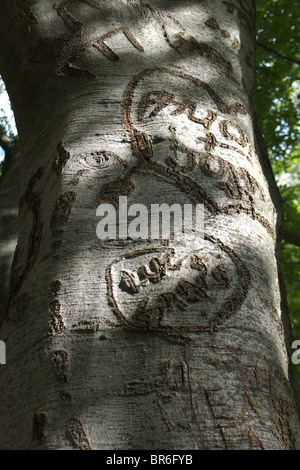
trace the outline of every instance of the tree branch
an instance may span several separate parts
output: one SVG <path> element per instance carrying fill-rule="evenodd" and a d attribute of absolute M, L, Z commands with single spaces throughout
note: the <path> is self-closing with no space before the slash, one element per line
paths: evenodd
<path fill-rule="evenodd" d="M 12 146 L 13 144 L 12 142 L 7 135 L 5 130 L 3 126 L 0 125 L 0 145 L 4 151 L 4 152 L 8 152 Z"/>
<path fill-rule="evenodd" d="M 283 59 L 291 61 L 300 65 L 300 60 L 293 58 L 287 56 L 278 52 L 274 49 L 264 44 L 259 42 L 260 41 L 256 41 L 256 44 L 261 47 L 274 54 Z"/>
<path fill-rule="evenodd" d="M 287 229 L 283 229 L 282 234 L 282 239 L 288 243 L 295 245 L 299 247 L 300 247 L 300 233 L 292 231 L 293 230 Z"/>

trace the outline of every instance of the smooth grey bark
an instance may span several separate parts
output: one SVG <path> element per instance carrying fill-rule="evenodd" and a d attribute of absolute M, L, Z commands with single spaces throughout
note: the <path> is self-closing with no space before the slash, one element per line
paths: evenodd
<path fill-rule="evenodd" d="M 289 323 L 280 286 L 277 234 L 283 224 L 278 195 L 256 123 L 254 104 L 255 68 L 255 13 L 253 0 L 234 2 L 143 0 L 68 0 L 56 2 L 33 0 L 4 0 L 0 7 L 0 34 L 3 47 L 0 59 L 0 70 L 11 98 L 20 135 L 22 165 L 19 238 L 12 269 L 4 320 L 0 332 L 7 345 L 7 365 L 1 368 L 0 447 L 8 449 L 294 449 L 297 432 L 297 415 L 291 375 Z M 98 240 L 96 236 L 96 207 L 101 203 L 118 204 L 119 195 L 128 196 L 128 204 L 203 204 L 205 209 L 205 233 L 176 233 L 171 240 Z"/>

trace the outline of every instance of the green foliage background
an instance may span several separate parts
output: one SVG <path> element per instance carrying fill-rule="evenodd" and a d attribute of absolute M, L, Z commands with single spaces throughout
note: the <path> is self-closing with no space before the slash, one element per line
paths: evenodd
<path fill-rule="evenodd" d="M 300 233 L 300 101 L 298 105 L 293 103 L 292 98 L 295 93 L 292 85 L 296 80 L 300 80 L 300 65 L 291 60 L 280 57 L 274 53 L 258 45 L 257 50 L 257 86 L 256 97 L 259 120 L 269 152 L 272 166 L 282 196 L 285 215 L 285 227 Z M 280 54 L 292 58 L 300 63 L 300 0 L 263 0 L 256 2 L 257 18 L 257 41 L 273 49 Z M 294 338 L 300 340 L 300 248 L 282 241 L 282 266 L 287 292 L 290 314 Z M 296 368 L 297 377 L 300 384 L 300 363 Z"/>

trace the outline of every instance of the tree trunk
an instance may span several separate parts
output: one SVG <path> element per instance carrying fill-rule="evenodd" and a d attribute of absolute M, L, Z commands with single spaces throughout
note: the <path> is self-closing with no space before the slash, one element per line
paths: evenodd
<path fill-rule="evenodd" d="M 294 449 L 297 430 L 297 416 L 291 376 L 289 324 L 278 273 L 278 237 L 282 224 L 282 215 L 277 192 L 255 120 L 254 97 L 255 73 L 255 9 L 253 0 L 231 1 L 153 0 L 151 4 L 142 0 L 61 0 L 57 2 L 33 0 L 2 0 L 0 8 L 1 59 L 0 70 L 11 98 L 20 135 L 22 174 L 18 244 L 13 262 L 5 315 L 0 333 L 7 347 L 7 364 L 1 367 L 1 447 L 7 449 Z M 119 196 L 128 196 L 128 205 L 177 204 L 204 204 L 204 233 L 178 231 L 169 239 L 96 238 L 98 204 L 112 204 L 120 214 Z"/>
<path fill-rule="evenodd" d="M 11 265 L 17 241 L 18 233 L 18 208 L 20 196 L 20 155 L 18 143 L 13 143 L 8 139 L 3 129 L 2 139 L 0 139 L 0 144 L 5 151 L 5 157 L 2 174 L 0 180 L 0 270 L 1 274 L 0 285 L 0 322 L 3 316 L 5 303 L 5 298 L 9 282 L 9 277 Z"/>

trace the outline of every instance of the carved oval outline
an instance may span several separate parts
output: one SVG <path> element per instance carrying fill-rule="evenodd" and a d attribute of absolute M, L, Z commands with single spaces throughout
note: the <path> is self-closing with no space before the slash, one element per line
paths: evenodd
<path fill-rule="evenodd" d="M 236 269 L 236 276 L 239 281 L 238 285 L 230 296 L 215 313 L 207 326 L 195 326 L 177 328 L 168 325 L 164 326 L 160 325 L 154 328 L 148 328 L 150 330 L 159 331 L 163 333 L 167 332 L 186 333 L 212 331 L 225 322 L 229 318 L 237 312 L 242 305 L 248 293 L 251 281 L 250 272 L 238 255 L 230 247 L 226 245 L 220 240 L 212 235 L 205 233 L 204 239 L 218 246 L 221 250 L 227 254 L 233 263 Z M 153 247 L 135 251 L 124 255 L 116 259 L 106 267 L 106 279 L 109 302 L 113 305 L 114 312 L 120 321 L 131 329 L 145 331 L 147 328 L 139 327 L 133 321 L 128 320 L 120 308 L 117 300 L 114 294 L 112 275 L 112 269 L 114 265 L 123 260 L 137 257 L 143 255 L 168 251 L 166 247 Z"/>

